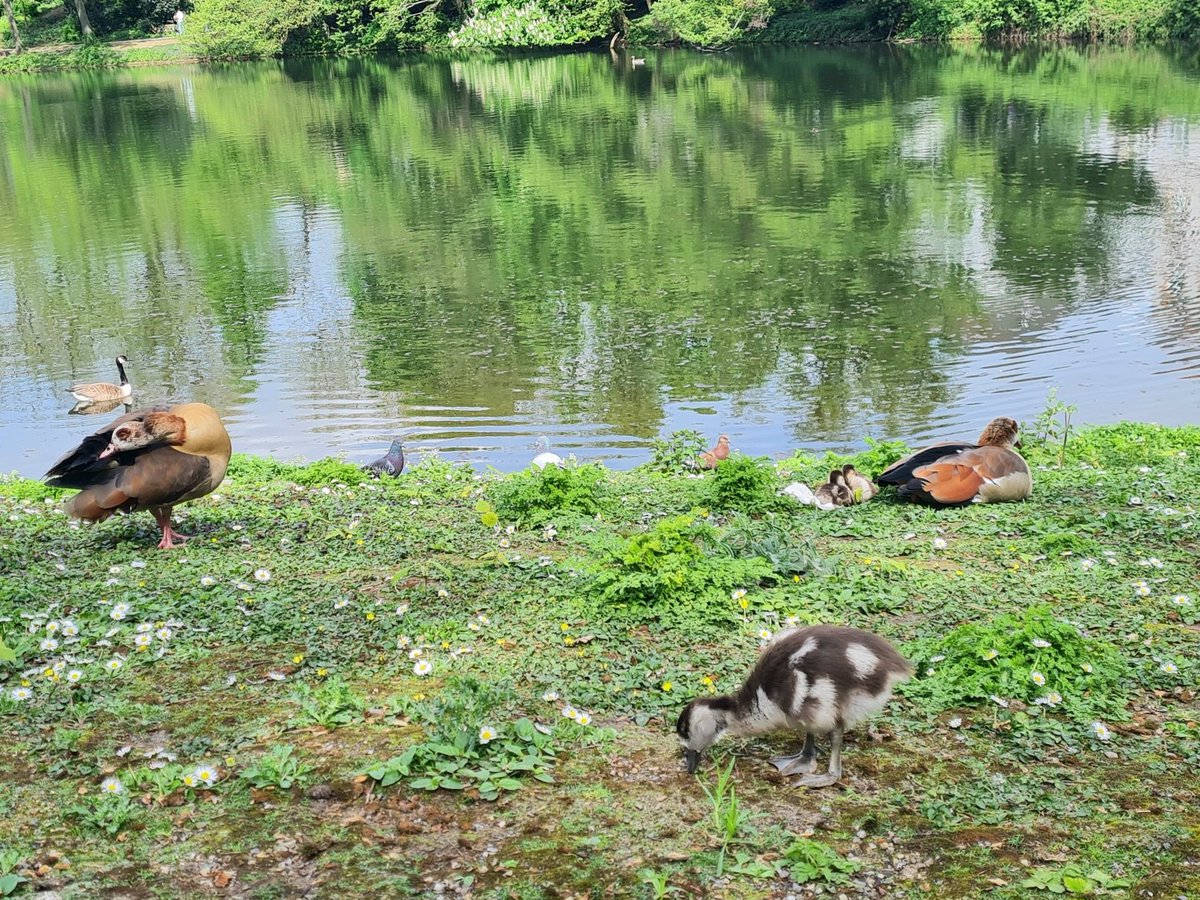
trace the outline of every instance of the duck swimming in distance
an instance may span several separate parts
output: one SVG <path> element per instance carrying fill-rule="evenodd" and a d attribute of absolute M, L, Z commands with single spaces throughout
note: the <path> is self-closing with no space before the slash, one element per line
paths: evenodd
<path fill-rule="evenodd" d="M 128 364 L 128 359 L 123 355 L 118 355 L 115 360 L 120 380 L 119 384 L 100 382 L 75 384 L 66 390 L 81 404 L 89 404 L 124 400 L 130 397 L 133 389 L 129 383 L 124 366 Z"/>
<path fill-rule="evenodd" d="M 770 760 L 783 776 L 802 775 L 794 784 L 817 789 L 835 784 L 842 774 L 841 757 L 844 731 L 877 713 L 888 701 L 895 685 L 909 678 L 914 669 L 885 638 L 855 628 L 819 625 L 783 631 L 768 645 L 740 689 L 732 695 L 699 697 L 690 702 L 679 716 L 676 729 L 689 774 L 697 770 L 702 752 L 726 735 L 756 735 L 787 728 L 804 734 L 804 744 L 799 754 Z M 816 736 L 829 734 L 830 754 L 827 774 L 816 775 Z"/>

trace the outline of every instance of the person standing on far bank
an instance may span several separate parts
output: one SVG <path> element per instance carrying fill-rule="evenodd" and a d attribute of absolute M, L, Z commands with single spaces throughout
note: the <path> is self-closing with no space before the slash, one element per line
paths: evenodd
<path fill-rule="evenodd" d="M 184 32 L 184 28 L 185 14 L 182 9 L 177 8 L 174 14 L 173 19 L 175 26 L 176 33 L 182 35 Z"/>

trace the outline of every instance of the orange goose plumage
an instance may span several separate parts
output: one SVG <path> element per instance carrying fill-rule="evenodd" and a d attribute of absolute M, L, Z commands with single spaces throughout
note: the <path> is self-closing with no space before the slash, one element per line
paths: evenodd
<path fill-rule="evenodd" d="M 895 463 L 874 479 L 878 484 L 897 486 L 900 498 L 936 507 L 964 506 L 973 502 L 1000 502 L 1022 500 L 1031 496 L 1033 482 L 1028 463 L 1011 448 L 1020 446 L 1017 423 L 1007 416 L 991 420 L 975 444 L 950 442 L 935 444 Z"/>

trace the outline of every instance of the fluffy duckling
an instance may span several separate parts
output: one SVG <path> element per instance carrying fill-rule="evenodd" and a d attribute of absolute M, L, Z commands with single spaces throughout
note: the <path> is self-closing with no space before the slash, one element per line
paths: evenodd
<path fill-rule="evenodd" d="M 878 493 L 878 487 L 872 482 L 860 474 L 852 464 L 845 464 L 842 471 L 844 482 L 851 491 L 853 503 L 857 504 L 866 502 Z"/>
<path fill-rule="evenodd" d="M 90 383 L 82 383 L 71 386 L 66 390 L 81 404 L 88 404 L 112 401 L 119 401 L 130 397 L 132 393 L 132 387 L 128 380 L 124 366 L 129 363 L 125 355 L 119 355 L 114 359 L 120 378 L 120 383 L 116 384 L 100 382 Z"/>
<path fill-rule="evenodd" d="M 223 479 L 231 454 L 231 441 L 216 410 L 204 403 L 191 403 L 173 406 L 139 410 L 121 417 L 86 438 L 56 463 L 45 476 L 50 486 L 81 489 L 66 505 L 70 516 L 100 522 L 117 512 L 151 511 L 163 533 L 159 549 L 171 549 L 177 540 L 187 539 L 171 528 L 171 515 L 174 505 L 212 493 Z"/>
<path fill-rule="evenodd" d="M 783 776 L 802 775 L 794 785 L 818 788 L 835 784 L 842 774 L 841 755 L 844 731 L 877 713 L 889 700 L 894 686 L 910 677 L 914 669 L 886 639 L 855 628 L 819 625 L 782 631 L 766 649 L 740 689 L 732 695 L 696 698 L 682 710 L 676 729 L 689 773 L 696 772 L 702 752 L 726 735 L 752 735 L 788 728 L 805 733 L 803 748 L 794 755 L 770 760 Z M 823 775 L 816 774 L 816 735 L 829 734 L 831 744 L 828 771 Z"/>
<path fill-rule="evenodd" d="M 697 466 L 702 469 L 710 470 L 716 468 L 719 462 L 728 458 L 730 451 L 730 443 L 727 435 L 721 434 L 713 448 L 700 454 L 697 460 Z"/>
<path fill-rule="evenodd" d="M 386 475 L 392 477 L 399 476 L 403 471 L 405 464 L 404 448 L 401 439 L 396 439 L 391 443 L 388 453 L 360 468 L 376 479 Z"/>
<path fill-rule="evenodd" d="M 973 502 L 1002 502 L 1028 499 L 1032 492 L 1032 477 L 1028 463 L 1012 449 L 1021 447 L 1016 420 L 1006 417 L 997 417 L 988 424 L 975 444 L 950 442 L 933 445 L 893 464 L 874 479 L 879 485 L 896 485 L 900 498 L 936 507 L 964 506 Z"/>
<path fill-rule="evenodd" d="M 854 495 L 845 478 L 843 470 L 831 470 L 828 482 L 818 487 L 814 493 L 814 505 L 823 510 L 828 510 L 838 507 L 851 506 L 854 502 Z"/>

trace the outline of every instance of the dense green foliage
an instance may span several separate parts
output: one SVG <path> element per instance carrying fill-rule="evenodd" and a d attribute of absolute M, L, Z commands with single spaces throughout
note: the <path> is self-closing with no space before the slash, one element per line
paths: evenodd
<path fill-rule="evenodd" d="M 194 0 L 183 5 L 191 15 L 184 38 L 192 53 L 209 58 L 247 57 L 423 48 L 548 48 L 598 45 L 617 35 L 632 44 L 667 44 L 719 49 L 747 41 L 781 42 L 992 37 L 1023 39 L 1043 37 L 1111 40 L 1193 38 L 1200 34 L 1200 13 L 1192 0 L 656 0 L 415 0 L 280 0 Z M 177 5 L 173 0 L 88 0 L 88 14 L 96 34 L 155 33 L 170 19 Z M 18 22 L 50 36 L 39 20 L 43 13 L 36 2 L 17 3 Z M 79 39 L 79 23 L 71 14 L 52 30 L 57 40 Z M 7 23 L 0 21 L 0 40 L 9 39 Z"/>

